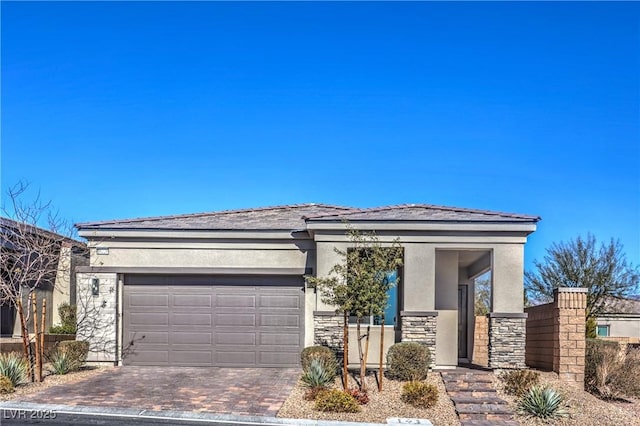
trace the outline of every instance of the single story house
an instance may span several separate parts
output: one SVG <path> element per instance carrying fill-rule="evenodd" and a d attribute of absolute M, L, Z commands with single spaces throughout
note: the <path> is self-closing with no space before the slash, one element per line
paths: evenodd
<path fill-rule="evenodd" d="M 62 303 L 75 304 L 76 276 L 72 271 L 79 265 L 88 265 L 89 261 L 86 245 L 84 243 L 41 228 L 5 217 L 0 217 L 0 248 L 2 252 L 0 264 L 0 272 L 3 276 L 3 284 L 8 287 L 13 285 L 17 286 L 22 282 L 26 282 L 25 288 L 37 285 L 35 292 L 39 309 L 42 305 L 42 301 L 46 300 L 45 330 L 61 323 L 57 309 Z M 17 293 L 13 291 L 0 295 L 0 334 L 4 337 L 22 337 L 22 330 L 16 307 L 13 303 L 17 297 Z M 28 331 L 33 332 L 31 316 L 27 323 Z M 22 305 L 27 306 L 27 293 L 25 290 Z M 32 266 L 26 268 L 24 264 Z"/>
<path fill-rule="evenodd" d="M 598 337 L 609 338 L 629 338 L 634 341 L 640 342 L 640 300 L 629 298 L 618 298 L 610 297 L 606 302 L 606 309 L 604 313 L 598 316 L 596 320 Z"/>
<path fill-rule="evenodd" d="M 305 283 L 305 275 L 325 276 L 341 258 L 333 249 L 348 249 L 347 225 L 363 231 L 374 231 L 384 245 L 399 237 L 404 255 L 398 288 L 392 293 L 385 331 L 386 346 L 398 341 L 418 341 L 429 345 L 438 367 L 453 367 L 472 358 L 474 321 L 474 278 L 490 270 L 492 279 L 492 303 L 490 316 L 489 366 L 495 368 L 524 367 L 526 314 L 523 309 L 524 248 L 528 235 L 536 230 L 537 216 L 418 204 L 399 205 L 376 208 L 357 208 L 320 204 L 303 204 L 272 207 L 76 224 L 80 235 L 88 240 L 91 265 L 77 269 L 79 289 L 93 313 L 79 315 L 95 318 L 97 326 L 84 328 L 85 337 L 92 342 L 91 360 L 129 365 L 224 366 L 299 366 L 299 352 L 306 346 L 321 344 L 340 350 L 343 325 L 333 306 L 325 306 L 316 291 Z M 372 348 L 377 348 L 381 327 L 372 317 Z M 379 358 L 373 349 L 368 360 L 375 364 Z"/>

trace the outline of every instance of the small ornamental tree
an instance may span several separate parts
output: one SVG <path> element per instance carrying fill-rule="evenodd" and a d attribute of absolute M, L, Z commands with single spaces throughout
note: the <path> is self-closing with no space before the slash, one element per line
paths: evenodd
<path fill-rule="evenodd" d="M 333 266 L 328 277 L 307 277 L 308 283 L 318 289 L 323 302 L 336 307 L 336 312 L 343 313 L 345 320 L 344 334 L 345 362 L 348 355 L 348 330 L 347 325 L 348 317 L 355 317 L 357 336 L 357 342 L 360 370 L 360 390 L 366 390 L 365 380 L 370 331 L 369 316 L 376 316 L 383 317 L 389 301 L 389 289 L 397 284 L 398 280 L 388 280 L 388 273 L 397 270 L 402 264 L 402 249 L 398 240 L 394 240 L 392 244 L 385 247 L 379 241 L 375 233 L 363 233 L 348 226 L 347 236 L 352 246 L 346 250 L 334 249 L 336 253 L 342 257 L 343 261 Z M 366 318 L 366 332 L 363 331 L 363 322 Z M 345 372 L 345 387 L 346 385 L 346 370 Z"/>

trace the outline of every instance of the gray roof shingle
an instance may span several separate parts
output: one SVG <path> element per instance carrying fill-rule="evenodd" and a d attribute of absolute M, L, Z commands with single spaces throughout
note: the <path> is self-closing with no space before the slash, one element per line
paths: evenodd
<path fill-rule="evenodd" d="M 355 221 L 425 221 L 480 222 L 536 222 L 541 219 L 536 216 L 472 209 L 421 204 L 405 204 L 401 205 L 387 206 L 374 208 L 356 209 L 306 217 L 310 221 L 338 221 L 342 220 Z"/>
<path fill-rule="evenodd" d="M 311 203 L 236 210 L 232 210 L 192 214 L 92 222 L 75 224 L 77 228 L 82 230 L 99 229 L 207 230 L 305 230 L 307 222 L 328 221 L 439 221 L 464 222 L 536 222 L 541 218 L 534 216 L 422 204 L 411 204 L 371 208 L 355 208 L 323 204 Z"/>
<path fill-rule="evenodd" d="M 348 211 L 352 208 L 324 204 L 311 203 L 279 206 L 190 214 L 106 221 L 75 224 L 78 229 L 126 229 L 209 230 L 293 230 L 306 228 L 304 217 Z"/>

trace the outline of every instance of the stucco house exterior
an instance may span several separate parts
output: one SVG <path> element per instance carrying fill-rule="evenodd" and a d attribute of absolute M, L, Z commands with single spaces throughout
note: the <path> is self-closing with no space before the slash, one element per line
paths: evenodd
<path fill-rule="evenodd" d="M 100 322 L 98 335 L 88 327 L 84 332 L 92 344 L 91 360 L 131 365 L 236 366 L 298 366 L 301 348 L 320 343 L 341 350 L 342 318 L 333 307 L 324 305 L 315 290 L 306 285 L 304 275 L 327 276 L 333 265 L 342 260 L 334 248 L 347 249 L 346 224 L 361 231 L 374 231 L 384 245 L 398 238 L 403 248 L 403 267 L 398 273 L 401 283 L 391 296 L 385 335 L 386 347 L 397 341 L 420 341 L 430 346 L 437 367 L 453 367 L 472 358 L 474 321 L 474 277 L 492 270 L 492 307 L 489 320 L 489 366 L 495 368 L 524 367 L 526 315 L 523 308 L 524 245 L 540 219 L 536 216 L 417 204 L 364 209 L 320 204 L 301 204 L 240 210 L 76 224 L 80 235 L 88 240 L 91 265 L 77 268 L 78 284 Z M 376 348 L 381 328 L 372 317 L 372 348 Z M 372 350 L 368 361 L 378 363 L 377 355 Z"/>
<path fill-rule="evenodd" d="M 45 272 L 40 278 L 39 284 L 35 292 L 39 307 L 45 299 L 47 308 L 45 319 L 45 330 L 61 323 L 57 309 L 62 303 L 75 304 L 76 276 L 72 271 L 79 265 L 87 265 L 89 262 L 86 245 L 82 242 L 57 234 L 41 228 L 5 217 L 0 217 L 0 249 L 3 253 L 0 271 L 4 277 L 17 273 L 20 278 L 25 276 L 16 270 L 22 267 L 16 257 L 36 256 L 40 253 L 44 253 L 41 257 L 56 263 L 45 266 Z M 0 305 L 0 334 L 4 337 L 20 337 L 22 332 L 16 309 L 8 299 Z M 27 279 L 32 278 L 37 273 L 26 273 Z M 7 279 L 6 284 L 16 283 L 16 279 Z M 32 331 L 32 321 L 27 321 L 28 329 Z M 25 297 L 22 301 L 24 307 L 28 302 L 25 291 Z M 37 264 L 37 261 L 32 260 L 26 263 Z"/>
<path fill-rule="evenodd" d="M 607 299 L 605 312 L 596 318 L 597 327 L 597 333 L 598 337 L 609 338 L 630 338 L 632 341 L 640 343 L 640 300 L 629 298 L 612 298 Z"/>

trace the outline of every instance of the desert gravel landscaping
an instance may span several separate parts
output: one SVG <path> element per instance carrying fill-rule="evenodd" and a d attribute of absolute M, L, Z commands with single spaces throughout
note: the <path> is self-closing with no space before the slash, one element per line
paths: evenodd
<path fill-rule="evenodd" d="M 57 375 L 49 373 L 49 374 L 45 376 L 43 382 L 37 383 L 27 383 L 17 386 L 13 393 L 5 394 L 0 394 L 0 401 L 17 400 L 24 396 L 36 393 L 57 385 L 73 383 L 93 377 L 113 367 L 103 366 L 90 366 L 88 367 L 84 367 L 78 371 L 69 373 L 65 375 Z"/>
<path fill-rule="evenodd" d="M 544 422 L 534 418 L 518 415 L 517 419 L 523 426 L 556 425 L 560 426 L 569 425 L 592 426 L 625 426 L 640 425 L 640 405 L 637 399 L 632 399 L 627 402 L 614 402 L 604 401 L 573 385 L 559 381 L 556 374 L 551 372 L 540 372 L 540 384 L 548 385 L 559 391 L 565 396 L 567 405 L 566 409 L 569 413 L 568 417 Z M 505 394 L 502 389 L 502 383 L 495 375 L 495 383 L 499 396 L 506 400 L 515 411 L 517 406 L 515 397 Z"/>
<path fill-rule="evenodd" d="M 278 413 L 278 417 L 298 419 L 337 420 L 357 422 L 369 422 L 386 423 L 386 419 L 392 417 L 419 418 L 428 419 L 436 426 L 460 425 L 453 404 L 447 395 L 440 374 L 431 372 L 426 382 L 436 385 L 440 394 L 436 406 L 430 409 L 419 409 L 405 403 L 400 400 L 403 382 L 388 380 L 383 380 L 383 392 L 378 392 L 376 380 L 373 375 L 367 376 L 368 393 L 370 400 L 366 405 L 361 406 L 362 410 L 360 413 L 327 413 L 314 410 L 314 402 L 305 400 L 303 396 L 306 389 L 301 381 L 298 382 Z M 342 389 L 340 378 L 336 378 L 334 386 L 337 389 Z M 349 387 L 356 388 L 356 382 L 351 379 Z"/>

